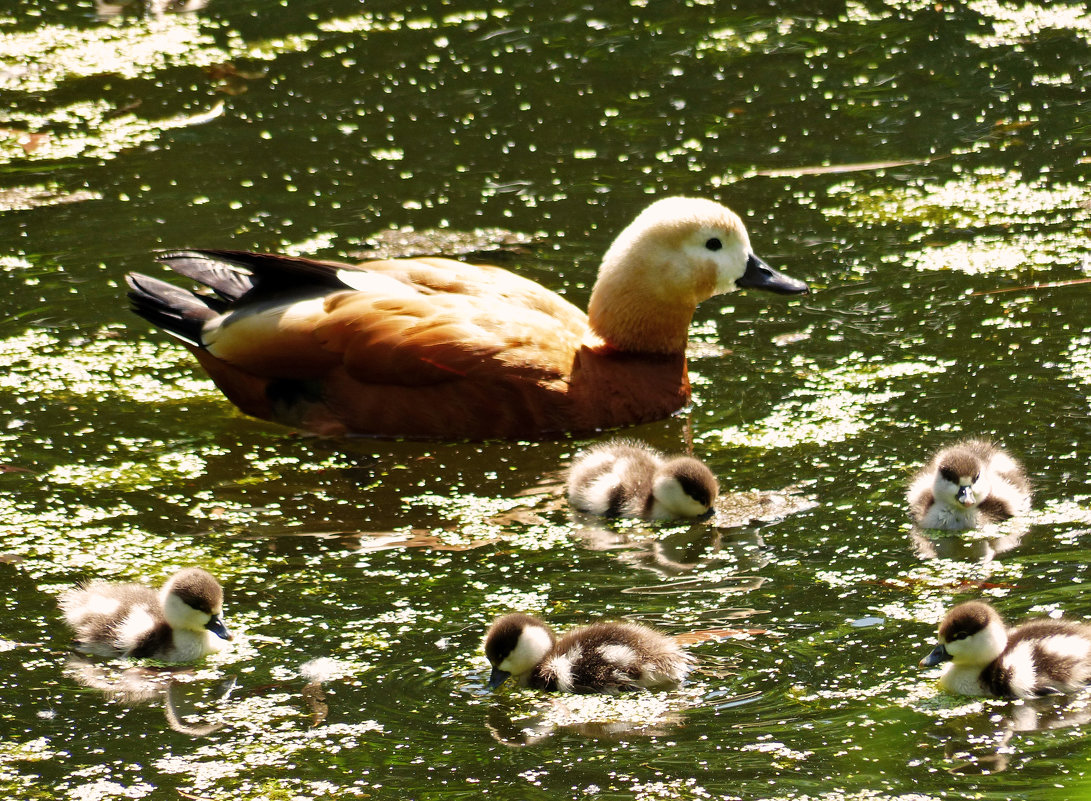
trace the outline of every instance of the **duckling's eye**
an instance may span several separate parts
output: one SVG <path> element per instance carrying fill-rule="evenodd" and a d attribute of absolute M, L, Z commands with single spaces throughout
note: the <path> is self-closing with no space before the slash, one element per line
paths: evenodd
<path fill-rule="evenodd" d="M 958 477 L 954 470 L 947 468 L 943 468 L 939 470 L 941 477 L 946 480 L 953 483 L 958 483 Z"/>
<path fill-rule="evenodd" d="M 950 639 L 953 641 L 957 641 L 962 640 L 967 638 L 968 634 L 967 632 L 960 632 L 956 634 Z"/>
<path fill-rule="evenodd" d="M 973 475 L 972 481 L 973 483 L 977 483 L 980 477 L 980 473 Z"/>
<path fill-rule="evenodd" d="M 712 251 L 716 251 L 721 250 L 723 246 L 721 240 L 716 237 L 712 237 L 706 241 L 705 246 L 708 250 Z"/>

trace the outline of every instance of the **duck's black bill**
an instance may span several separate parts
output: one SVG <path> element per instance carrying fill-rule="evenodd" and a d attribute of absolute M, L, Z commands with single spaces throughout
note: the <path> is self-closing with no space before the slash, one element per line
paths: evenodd
<path fill-rule="evenodd" d="M 229 641 L 233 639 L 222 618 L 218 615 L 211 618 L 205 626 L 206 629 L 222 639 Z"/>
<path fill-rule="evenodd" d="M 943 644 L 939 644 L 925 657 L 919 663 L 921 667 L 931 667 L 951 659 L 951 656 Z"/>
<path fill-rule="evenodd" d="M 748 259 L 745 272 L 736 282 L 737 288 L 749 288 L 765 290 L 780 294 L 803 294 L 809 292 L 808 285 L 804 282 L 785 275 L 775 270 L 755 255 L 751 254 Z"/>
<path fill-rule="evenodd" d="M 501 685 L 511 674 L 494 667 L 491 672 L 488 684 L 489 689 L 495 689 Z"/>

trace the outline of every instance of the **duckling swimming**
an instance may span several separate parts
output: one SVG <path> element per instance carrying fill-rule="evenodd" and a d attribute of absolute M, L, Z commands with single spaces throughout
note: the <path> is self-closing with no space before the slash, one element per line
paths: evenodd
<path fill-rule="evenodd" d="M 938 629 L 938 646 L 919 663 L 926 668 L 950 660 L 940 679 L 940 686 L 951 693 L 974 696 L 993 696 L 1009 698 L 1028 698 L 1053 693 L 1073 692 L 1091 680 L 1091 626 L 1075 622 L 1042 618 L 1031 620 L 1008 630 L 999 614 L 987 602 L 971 601 L 957 605 L 948 612 Z"/>
<path fill-rule="evenodd" d="M 210 573 L 198 568 L 186 568 L 174 574 L 158 592 L 144 585 L 95 582 L 65 592 L 58 601 L 67 623 L 75 632 L 78 651 L 103 656 L 125 656 L 135 658 L 151 658 L 168 662 L 189 662 L 222 650 L 231 636 L 222 619 L 223 591 L 217 580 Z"/>
<path fill-rule="evenodd" d="M 567 491 L 570 504 L 578 510 L 606 516 L 637 517 L 656 520 L 699 517 L 709 511 L 718 493 L 718 482 L 708 467 L 699 460 L 689 457 L 668 458 L 659 452 L 643 444 L 627 440 L 615 440 L 593 447 L 577 458 L 568 472 Z"/>
<path fill-rule="evenodd" d="M 922 528 L 954 530 L 969 529 L 1006 519 L 1029 510 L 1031 497 L 1030 484 L 1021 465 L 1005 452 L 985 440 L 969 439 L 940 450 L 914 478 L 908 492 L 911 515 Z"/>
<path fill-rule="evenodd" d="M 601 622 L 572 630 L 558 640 L 549 626 L 537 617 L 521 613 L 510 613 L 497 618 L 490 627 L 484 642 L 485 653 L 493 667 L 488 686 L 494 690 L 512 675 L 523 686 L 541 690 L 586 693 L 604 692 L 615 693 L 641 688 L 656 689 L 676 686 L 684 680 L 694 665 L 694 659 L 682 650 L 674 639 L 637 624 L 622 622 Z"/>

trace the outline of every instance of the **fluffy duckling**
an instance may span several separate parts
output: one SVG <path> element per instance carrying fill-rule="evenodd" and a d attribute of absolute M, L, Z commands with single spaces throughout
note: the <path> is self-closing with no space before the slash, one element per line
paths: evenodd
<path fill-rule="evenodd" d="M 1030 620 L 1017 627 L 1008 629 L 999 614 L 987 602 L 971 601 L 954 606 L 947 614 L 938 628 L 938 646 L 919 663 L 927 667 L 950 661 L 940 679 L 940 686 L 950 692 L 963 695 L 1020 698 L 1075 691 L 1091 680 L 1091 626 L 1075 622 L 1042 618 Z"/>
<path fill-rule="evenodd" d="M 569 502 L 578 510 L 606 516 L 637 517 L 656 520 L 699 517 L 709 511 L 718 493 L 718 482 L 708 467 L 699 460 L 689 457 L 667 458 L 657 451 L 643 444 L 625 440 L 614 440 L 591 448 L 577 458 L 568 471 L 567 490 Z"/>
<path fill-rule="evenodd" d="M 223 592 L 219 583 L 210 573 L 198 568 L 186 568 L 174 574 L 158 592 L 144 585 L 94 582 L 66 592 L 61 596 L 59 603 L 67 623 L 75 632 L 78 650 L 95 655 L 154 659 L 167 662 L 184 662 L 193 661 L 226 647 L 224 642 L 232 638 L 222 619 Z"/>
<path fill-rule="evenodd" d="M 357 266 L 276 255 L 220 250 L 165 252 L 158 261 L 213 290 L 201 295 L 137 273 L 127 276 L 133 312 L 182 340 L 226 396 L 246 414 L 317 433 L 440 438 L 526 438 L 603 429 L 662 419 L 686 404 L 690 396 L 685 354 L 688 328 L 699 301 L 744 287 L 790 294 L 807 292 L 807 284 L 777 273 L 755 255 L 740 217 L 711 200 L 675 197 L 656 201 L 619 234 L 603 258 L 586 314 L 545 287 L 500 268 L 434 258 L 376 260 Z"/>
<path fill-rule="evenodd" d="M 682 650 L 675 640 L 644 626 L 622 622 L 601 622 L 572 630 L 558 640 L 549 626 L 537 617 L 521 613 L 509 613 L 493 621 L 485 639 L 484 650 L 492 666 L 488 687 L 495 689 L 511 675 L 523 686 L 542 690 L 586 693 L 603 692 L 614 693 L 641 688 L 655 689 L 676 686 L 684 680 L 694 665 L 694 659 Z"/>
<path fill-rule="evenodd" d="M 953 530 L 973 528 L 1006 519 L 1029 510 L 1031 497 L 1030 484 L 1021 465 L 1001 449 L 984 440 L 969 439 L 940 450 L 912 481 L 908 493 L 911 513 L 918 525 L 924 528 Z"/>

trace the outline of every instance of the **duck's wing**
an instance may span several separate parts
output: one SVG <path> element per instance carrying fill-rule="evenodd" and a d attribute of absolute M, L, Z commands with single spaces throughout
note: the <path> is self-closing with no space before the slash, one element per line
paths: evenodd
<path fill-rule="evenodd" d="M 420 385 L 463 379 L 485 379 L 502 371 L 504 375 L 537 380 L 559 378 L 568 374 L 576 351 L 586 331 L 586 319 L 573 315 L 574 324 L 539 310 L 493 297 L 451 294 L 409 297 L 377 297 L 369 293 L 351 292 L 327 297 L 323 314 L 313 322 L 313 335 L 325 351 L 339 354 L 341 367 L 354 379 L 365 383 Z"/>

